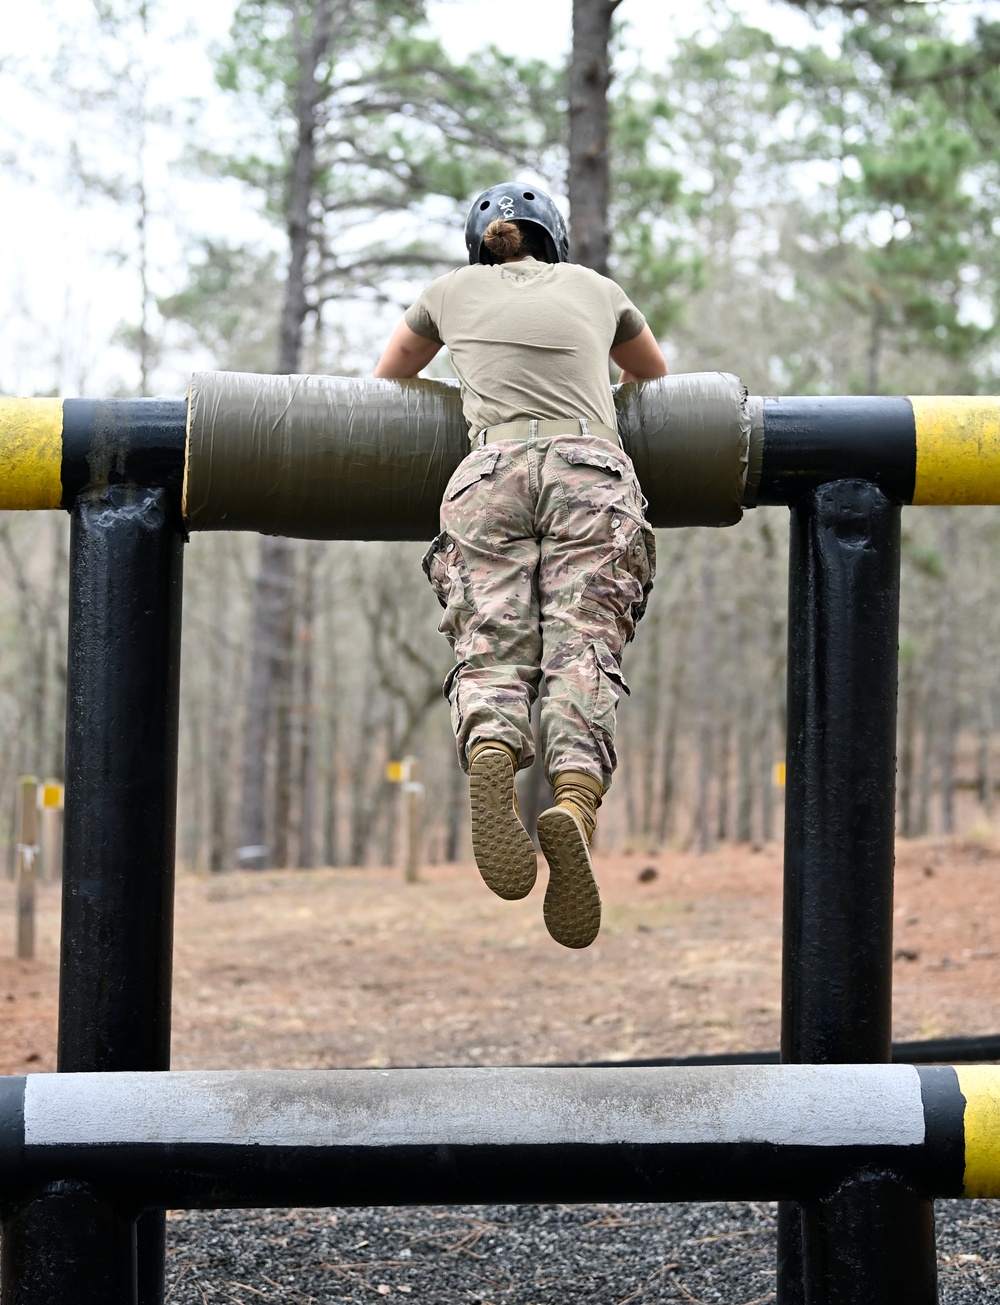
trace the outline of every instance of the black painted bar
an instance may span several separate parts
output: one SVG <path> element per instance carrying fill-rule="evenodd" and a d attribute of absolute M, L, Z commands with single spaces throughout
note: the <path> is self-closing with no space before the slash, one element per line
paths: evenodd
<path fill-rule="evenodd" d="M 65 836 L 58 1053 L 60 1071 L 167 1070 L 169 1066 L 179 678 L 183 544 L 175 496 L 167 491 L 118 485 L 82 497 L 72 513 L 66 756 Z M 163 1215 L 157 1211 L 143 1216 L 139 1225 L 140 1305 L 155 1305 L 162 1297 Z"/>
<path fill-rule="evenodd" d="M 63 404 L 63 450 L 61 470 L 63 506 L 71 511 L 84 490 L 118 484 L 155 486 L 168 489 L 179 499 L 183 479 L 187 415 L 186 399 L 131 398 L 106 400 L 66 399 Z"/>
<path fill-rule="evenodd" d="M 883 1171 L 862 1171 L 831 1196 L 803 1207 L 804 1260 L 806 1267 L 806 1300 L 809 1305 L 860 1305 L 861 1301 L 881 1305 L 936 1305 L 937 1287 L 933 1203 L 916 1196 L 908 1187 Z"/>
<path fill-rule="evenodd" d="M 900 540 L 900 509 L 875 484 L 843 479 L 810 491 L 792 509 L 790 546 L 785 857 L 781 1059 L 792 1063 L 887 1062 L 891 1059 L 891 990 L 896 710 Z M 893 1221 L 894 1237 L 877 1254 L 850 1264 L 828 1251 L 840 1229 L 880 1221 L 877 1195 L 850 1186 L 829 1201 L 783 1206 L 779 1213 L 778 1305 L 870 1299 L 886 1303 L 934 1301 L 935 1278 L 911 1267 L 933 1261 L 933 1219 L 923 1198 L 892 1188 L 883 1217 Z"/>
<path fill-rule="evenodd" d="M 72 514 L 67 706 L 65 836 L 58 1062 L 60 1071 L 167 1069 L 169 1062 L 171 965 L 179 681 L 182 538 L 165 491 L 116 487 L 81 500 Z"/>
<path fill-rule="evenodd" d="M 872 484 L 845 479 L 808 493 L 791 513 L 789 601 L 782 1046 L 783 1060 L 801 1063 L 889 1061 L 891 1052 L 891 948 L 900 536 L 900 509 Z"/>
<path fill-rule="evenodd" d="M 0 1267 L 0 1293 L 4 1305 L 55 1305 L 64 1302 L 76 1305 L 136 1305 L 136 1276 L 135 1215 L 89 1185 L 71 1181 L 57 1180 L 36 1192 L 35 1197 L 4 1218 Z"/>
<path fill-rule="evenodd" d="M 916 434 L 913 408 L 908 398 L 887 396 L 830 396 L 765 399 L 763 405 L 764 445 L 760 480 L 756 503 L 796 505 L 803 496 L 823 484 L 853 477 L 879 486 L 887 497 L 902 504 L 912 501 L 916 471 Z"/>
<path fill-rule="evenodd" d="M 92 1177 L 120 1201 L 145 1199 L 174 1209 L 335 1207 L 400 1205 L 732 1201 L 768 1201 L 800 1195 L 822 1205 L 831 1188 L 840 1193 L 866 1165 L 880 1175 L 927 1170 L 926 1157 L 919 1148 L 778 1147 L 740 1143 L 725 1145 L 526 1145 L 479 1146 L 289 1147 L 280 1151 L 248 1140 L 240 1146 L 157 1145 L 53 1149 L 52 1157 L 30 1155 L 32 1171 L 57 1171 L 75 1182 Z M 871 1240 L 862 1220 L 849 1236 L 857 1244 Z M 871 1295 L 856 1298 L 886 1302 L 896 1298 Z M 879 1251 L 856 1251 L 874 1258 Z"/>

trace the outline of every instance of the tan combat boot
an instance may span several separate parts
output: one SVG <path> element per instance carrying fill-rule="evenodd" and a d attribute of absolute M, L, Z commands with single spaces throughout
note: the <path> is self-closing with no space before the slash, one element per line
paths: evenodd
<path fill-rule="evenodd" d="M 555 805 L 540 814 L 537 824 L 539 843 L 549 865 L 549 879 L 543 906 L 543 916 L 550 935 L 559 943 L 570 948 L 582 948 L 591 944 L 599 932 L 601 917 L 601 903 L 589 850 L 596 827 L 596 813 L 603 795 L 603 787 L 599 781 L 584 773 L 565 772 L 554 777 Z"/>
<path fill-rule="evenodd" d="M 534 886 L 537 870 L 536 849 L 519 818 L 514 780 L 517 759 L 512 749 L 499 742 L 484 741 L 474 745 L 469 755 L 469 770 L 473 849 L 478 869 L 486 885 L 501 898 L 515 900 L 525 897 Z"/>

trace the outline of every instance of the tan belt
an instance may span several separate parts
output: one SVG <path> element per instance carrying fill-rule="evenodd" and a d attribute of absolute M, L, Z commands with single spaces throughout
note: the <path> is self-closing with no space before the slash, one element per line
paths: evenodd
<path fill-rule="evenodd" d="M 617 430 L 598 422 L 585 419 L 533 419 L 506 423 L 483 429 L 478 434 L 478 446 L 506 439 L 531 440 L 554 435 L 588 435 L 605 439 L 620 447 L 620 438 Z"/>

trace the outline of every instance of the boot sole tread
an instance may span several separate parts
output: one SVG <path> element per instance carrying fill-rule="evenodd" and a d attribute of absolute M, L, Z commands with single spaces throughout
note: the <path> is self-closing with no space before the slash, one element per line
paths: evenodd
<path fill-rule="evenodd" d="M 473 851 L 481 877 L 493 893 L 506 900 L 518 900 L 528 895 L 536 882 L 537 860 L 534 844 L 524 828 L 514 808 L 514 770 L 506 754 L 486 751 L 476 756 L 469 771 Z"/>
<path fill-rule="evenodd" d="M 550 935 L 563 946 L 576 949 L 583 948 L 593 942 L 599 932 L 601 919 L 601 903 L 588 845 L 582 829 L 572 814 L 564 808 L 553 807 L 539 815 L 537 827 L 540 846 L 549 866 L 549 878 L 543 906 L 543 917 Z"/>

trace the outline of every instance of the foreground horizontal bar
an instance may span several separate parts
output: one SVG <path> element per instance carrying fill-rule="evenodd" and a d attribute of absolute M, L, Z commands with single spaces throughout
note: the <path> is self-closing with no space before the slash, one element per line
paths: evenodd
<path fill-rule="evenodd" d="M 62 1074 L 0 1079 L 0 1199 L 18 1199 L 41 1183 L 76 1181 L 109 1188 L 139 1206 L 197 1207 L 632 1200 L 809 1199 L 827 1194 L 862 1167 L 888 1174 L 924 1197 L 1000 1195 L 1000 1071 L 992 1067 L 828 1066 L 785 1065 L 705 1068 L 570 1069 L 480 1068 L 463 1069 Z"/>

